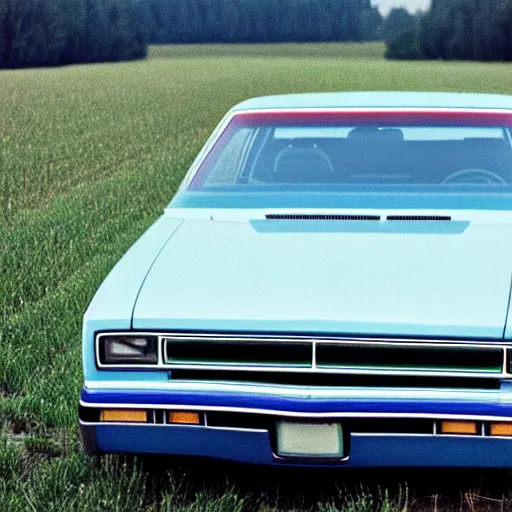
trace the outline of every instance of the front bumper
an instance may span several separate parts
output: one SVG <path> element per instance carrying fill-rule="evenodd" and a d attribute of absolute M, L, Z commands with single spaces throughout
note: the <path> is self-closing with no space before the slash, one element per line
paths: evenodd
<path fill-rule="evenodd" d="M 80 420 L 85 449 L 90 453 L 141 453 L 200 456 L 240 462 L 275 465 L 373 467 L 486 467 L 505 468 L 512 467 L 512 437 L 491 436 L 489 427 L 492 422 L 512 422 L 512 393 L 508 389 L 480 391 L 462 391 L 383 389 L 347 389 L 321 393 L 305 390 L 281 389 L 280 394 L 274 389 L 232 389 L 229 385 L 212 390 L 187 388 L 181 389 L 163 387 L 158 389 L 84 388 L 81 395 Z M 276 455 L 274 425 L 279 420 L 337 422 L 346 426 L 347 449 L 343 459 L 334 460 L 282 458 Z M 111 423 L 91 420 L 90 411 L 110 408 L 156 411 L 185 410 L 198 412 L 206 418 L 208 414 L 220 412 L 243 415 L 254 418 L 265 417 L 267 427 L 249 424 L 228 426 L 209 425 L 207 421 L 200 425 L 181 425 L 162 423 Z M 362 432 L 350 426 L 354 420 L 363 421 L 369 419 L 378 425 L 381 419 L 393 419 L 398 425 L 412 418 L 428 421 L 434 426 L 431 432 Z M 476 435 L 442 435 L 436 426 L 443 420 L 477 421 L 478 431 Z"/>

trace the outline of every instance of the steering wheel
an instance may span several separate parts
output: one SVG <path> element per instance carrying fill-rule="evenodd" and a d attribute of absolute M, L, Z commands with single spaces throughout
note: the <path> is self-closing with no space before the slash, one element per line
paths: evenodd
<path fill-rule="evenodd" d="M 478 168 L 469 168 L 454 172 L 445 178 L 442 182 L 442 184 L 461 184 L 465 183 L 469 184 L 474 183 L 478 184 L 499 185 L 507 185 L 507 182 L 499 175 L 491 171 Z"/>

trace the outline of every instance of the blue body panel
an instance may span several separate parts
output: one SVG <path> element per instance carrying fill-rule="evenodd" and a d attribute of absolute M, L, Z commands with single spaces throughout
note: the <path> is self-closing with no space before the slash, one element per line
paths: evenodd
<path fill-rule="evenodd" d="M 133 328 L 166 331 L 319 333 L 421 337 L 447 337 L 481 339 L 502 339 L 509 301 L 512 270 L 512 224 L 454 223 L 456 230 L 445 231 L 452 223 L 431 223 L 428 230 L 416 224 L 412 234 L 401 225 L 386 230 L 387 223 L 371 232 L 364 226 L 353 226 L 353 231 L 335 229 L 336 223 L 329 229 L 310 231 L 310 222 L 292 221 L 263 221 L 259 222 L 201 219 L 186 219 L 155 261 L 142 287 L 133 312 Z M 481 272 L 482 262 L 486 262 L 486 271 Z M 261 223 L 266 223 L 267 230 L 260 229 Z"/>
<path fill-rule="evenodd" d="M 307 465 L 351 467 L 408 466 L 426 467 L 430 466 L 463 467 L 512 467 L 512 439 L 431 435 L 369 434 L 351 434 L 349 459 L 344 461 L 326 461 L 284 459 L 275 457 L 273 447 L 274 431 L 226 429 L 197 426 L 159 425 L 105 425 L 85 426 L 94 431 L 96 450 L 101 453 L 147 453 L 211 457 L 239 462 L 278 465 Z M 512 394 L 510 390 L 481 392 L 460 391 L 458 399 L 440 399 L 437 391 L 437 398 L 405 399 L 394 397 L 391 389 L 387 398 L 371 399 L 371 389 L 366 400 L 295 398 L 262 393 L 222 392 L 95 390 L 82 389 L 82 404 L 94 407 L 124 404 L 150 406 L 196 406 L 198 411 L 211 408 L 257 412 L 261 410 L 275 418 L 285 418 L 287 413 L 295 415 L 302 413 L 313 419 L 315 414 L 394 413 L 413 415 L 459 415 L 510 419 L 512 415 Z M 338 420 L 343 426 L 343 417 Z M 419 395 L 429 393 L 422 390 Z"/>
<path fill-rule="evenodd" d="M 310 460 L 298 462 L 293 460 L 276 458 L 273 454 L 269 432 L 235 431 L 211 429 L 199 427 L 125 426 L 113 426 L 103 425 L 94 428 L 99 450 L 108 453 L 142 453 L 197 456 L 228 460 L 236 462 L 286 466 L 321 466 L 354 468 L 359 467 L 479 467 L 508 468 L 512 467 L 512 448 L 510 440 L 498 438 L 479 438 L 475 439 L 458 437 L 387 435 L 383 436 L 359 435 L 352 435 L 349 460 L 345 462 L 321 463 Z"/>
<path fill-rule="evenodd" d="M 451 415 L 492 416 L 512 418 L 512 393 L 499 391 L 482 393 L 459 392 L 458 398 L 454 398 L 452 393 L 444 400 L 433 393 L 430 399 L 425 391 L 418 390 L 418 398 L 406 398 L 393 396 L 393 390 L 388 391 L 388 396 L 374 397 L 371 388 L 367 388 L 367 397 L 363 399 L 359 398 L 314 399 L 307 396 L 297 397 L 266 394 L 263 385 L 258 393 L 246 393 L 239 391 L 234 392 L 177 390 L 168 391 L 136 390 L 99 390 L 83 389 L 81 400 L 90 406 L 105 404 L 115 404 L 152 405 L 193 406 L 211 408 L 230 408 L 242 410 L 251 410 L 276 411 L 276 413 L 328 414 L 333 413 L 396 413 L 438 415 Z"/>
<path fill-rule="evenodd" d="M 94 336 L 97 331 L 130 330 L 132 326 L 133 308 L 143 282 L 152 264 L 159 252 L 182 223 L 180 220 L 162 217 L 153 224 L 116 265 L 105 279 L 92 300 L 84 316 L 83 329 L 83 366 L 85 379 L 112 379 L 110 374 L 97 371 L 94 354 Z M 134 371 L 132 379 L 160 380 L 160 376 L 155 374 L 142 375 Z"/>

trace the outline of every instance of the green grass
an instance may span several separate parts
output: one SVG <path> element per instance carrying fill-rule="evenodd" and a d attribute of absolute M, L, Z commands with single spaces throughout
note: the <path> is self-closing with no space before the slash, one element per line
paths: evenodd
<path fill-rule="evenodd" d="M 496 510 L 512 506 L 512 501 L 501 499 L 501 492 L 508 494 L 507 485 L 491 490 L 492 497 L 478 497 L 479 480 L 462 488 L 456 481 L 446 487 L 449 476 L 431 484 L 422 474 L 394 473 L 391 481 L 381 472 L 352 476 L 336 473 L 299 473 L 300 486 L 289 485 L 289 474 L 258 472 L 262 484 L 255 484 L 250 471 L 215 465 L 197 468 L 169 466 L 159 473 L 137 460 L 108 457 L 99 465 L 82 454 L 78 443 L 76 410 L 81 381 L 80 339 L 81 317 L 98 285 L 115 262 L 160 213 L 171 198 L 184 172 L 216 123 L 231 105 L 249 97 L 273 93 L 349 90 L 426 90 L 499 92 L 512 94 L 512 64 L 385 61 L 382 44 L 334 45 L 289 45 L 152 47 L 147 61 L 115 64 L 0 72 L 0 81 L 0 371 L 0 510 L 192 510 L 217 511 L 256 510 L 267 512 L 287 510 L 423 510 L 451 508 Z"/>
<path fill-rule="evenodd" d="M 350 44 L 328 43 L 309 44 L 297 43 L 269 44 L 222 44 L 200 45 L 166 45 L 150 47 L 148 54 L 150 58 L 184 58 L 227 57 L 231 59 L 235 57 L 249 58 L 260 57 L 267 59 L 278 57 L 290 59 L 295 58 L 327 58 L 360 59 L 367 58 L 380 60 L 384 53 L 384 47 L 381 42 L 373 43 L 354 43 Z"/>

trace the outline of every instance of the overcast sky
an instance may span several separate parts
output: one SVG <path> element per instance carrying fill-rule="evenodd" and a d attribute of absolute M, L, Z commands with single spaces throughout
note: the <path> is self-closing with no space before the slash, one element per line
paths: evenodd
<path fill-rule="evenodd" d="M 414 13 L 418 8 L 423 9 L 427 8 L 430 4 L 430 0 L 372 0 L 372 3 L 379 6 L 382 14 L 387 14 L 392 7 L 405 7 Z"/>

